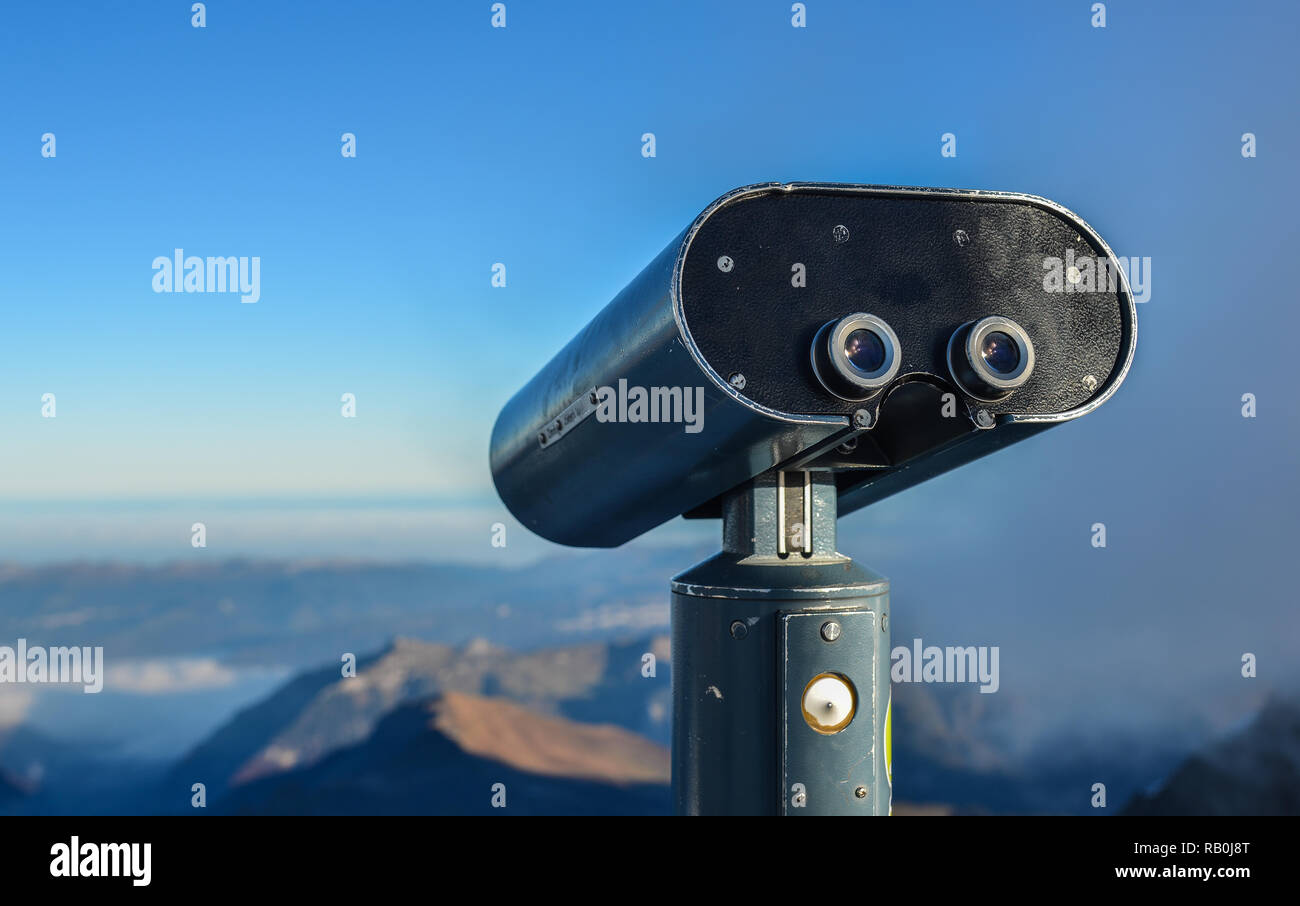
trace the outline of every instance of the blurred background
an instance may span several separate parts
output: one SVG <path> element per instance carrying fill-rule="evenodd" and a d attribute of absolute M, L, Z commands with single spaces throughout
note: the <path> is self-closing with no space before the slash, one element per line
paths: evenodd
<path fill-rule="evenodd" d="M 1295 276 L 1300 8 L 1288 3 L 1108 2 L 1103 28 L 1088 1 L 886 4 L 808 0 L 801 29 L 788 2 L 622 4 L 509 0 L 500 29 L 490 2 L 208 4 L 199 28 L 189 4 L 25 3 L 0 16 L 0 646 L 103 646 L 104 691 L 0 682 L 0 813 L 191 812 L 197 783 L 211 812 L 488 812 L 491 783 L 508 783 L 511 812 L 668 812 L 668 578 L 717 548 L 718 523 L 676 521 L 613 552 L 566 551 L 528 534 L 497 501 L 487 466 L 487 439 L 499 407 L 717 195 L 768 179 L 1007 189 L 1046 196 L 1080 213 L 1120 255 L 1152 260 L 1134 367 L 1124 387 L 1099 411 L 842 520 L 839 547 L 892 579 L 893 644 L 999 646 L 1001 686 L 895 684 L 895 811 L 919 813 L 1300 813 L 1300 624 L 1292 578 L 1298 529 Z M 154 293 L 152 261 L 185 254 L 260 258 L 260 301 L 242 305 L 236 293 Z M 1093 808 L 1094 783 L 1106 784 L 1107 807 Z"/>

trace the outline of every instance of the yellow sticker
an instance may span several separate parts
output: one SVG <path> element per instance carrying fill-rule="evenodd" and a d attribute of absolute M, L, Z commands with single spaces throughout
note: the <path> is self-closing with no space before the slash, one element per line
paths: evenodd
<path fill-rule="evenodd" d="M 892 786 L 892 693 L 887 704 L 887 708 L 885 720 L 885 731 L 884 746 L 887 778 Z"/>
<path fill-rule="evenodd" d="M 890 697 L 887 703 L 887 708 L 885 720 L 884 741 L 884 751 L 887 780 L 890 788 L 889 810 L 888 814 L 892 817 L 892 687 Z"/>

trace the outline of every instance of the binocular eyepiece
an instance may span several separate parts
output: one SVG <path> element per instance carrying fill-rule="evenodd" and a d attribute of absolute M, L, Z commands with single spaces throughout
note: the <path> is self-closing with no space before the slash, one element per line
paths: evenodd
<path fill-rule="evenodd" d="M 886 321 L 876 315 L 860 312 L 823 324 L 814 338 L 811 351 L 811 367 L 817 379 L 828 392 L 841 399 L 858 402 L 873 397 L 894 380 L 903 358 L 898 336 Z M 951 335 L 947 347 L 948 368 L 954 381 L 973 398 L 991 402 L 1004 399 L 1029 379 L 1034 367 L 1034 346 L 1026 330 L 1008 317 L 991 316 L 960 325 Z"/>
<path fill-rule="evenodd" d="M 953 379 L 974 399 L 990 402 L 1002 401 L 1028 380 L 1033 370 L 1035 359 L 1034 346 L 1027 332 L 1016 322 L 1006 317 L 990 316 L 963 325 L 952 334 L 947 351 L 948 366 Z"/>
<path fill-rule="evenodd" d="M 811 357 L 812 369 L 818 380 L 827 391 L 844 400 L 862 400 L 875 395 L 895 378 L 901 363 L 899 340 L 893 329 L 881 317 L 859 312 L 823 325 L 814 338 Z"/>

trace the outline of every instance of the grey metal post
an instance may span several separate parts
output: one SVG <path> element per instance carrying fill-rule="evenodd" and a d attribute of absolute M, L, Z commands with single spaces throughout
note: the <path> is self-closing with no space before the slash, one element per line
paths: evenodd
<path fill-rule="evenodd" d="M 790 472 L 764 474 L 730 496 L 723 505 L 723 551 L 675 578 L 672 583 L 673 791 L 678 814 L 882 814 L 890 812 L 888 581 L 836 552 L 837 499 L 834 474 L 829 472 Z"/>

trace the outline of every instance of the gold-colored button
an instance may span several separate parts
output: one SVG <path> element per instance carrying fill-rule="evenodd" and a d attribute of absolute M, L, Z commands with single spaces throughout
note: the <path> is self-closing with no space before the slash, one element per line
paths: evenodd
<path fill-rule="evenodd" d="M 823 673 L 816 676 L 806 685 L 802 699 L 802 709 L 805 720 L 814 731 L 827 735 L 839 732 L 849 725 L 856 711 L 856 692 L 852 683 L 844 676 L 834 673 Z"/>

